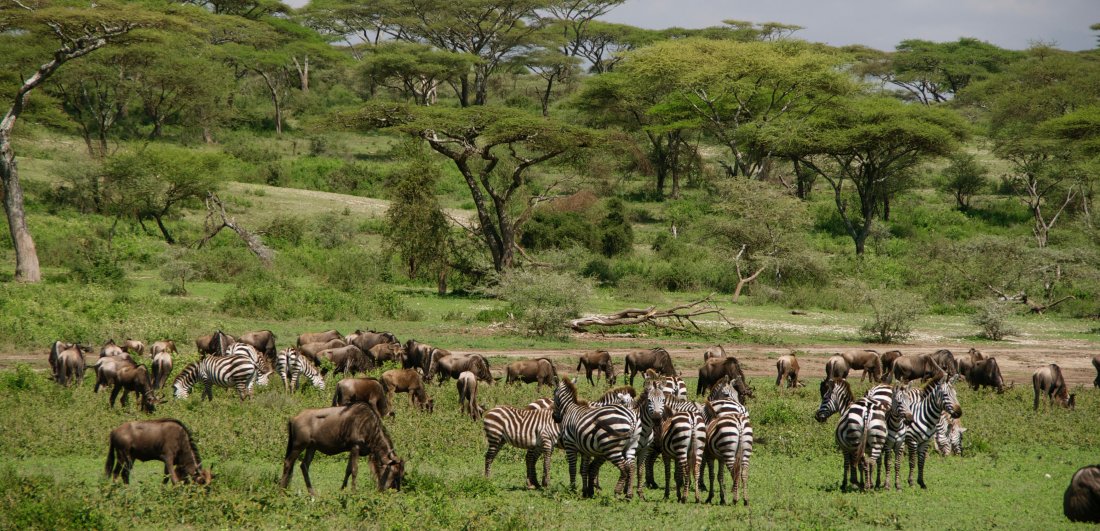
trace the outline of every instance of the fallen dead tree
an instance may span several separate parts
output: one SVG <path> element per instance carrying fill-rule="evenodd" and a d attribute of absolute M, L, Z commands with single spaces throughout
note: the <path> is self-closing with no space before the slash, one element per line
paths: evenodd
<path fill-rule="evenodd" d="M 219 233 L 223 228 L 228 228 L 235 232 L 243 241 L 251 252 L 259 259 L 264 266 L 270 267 L 274 260 L 274 251 L 265 245 L 259 236 L 245 229 L 238 224 L 235 219 L 228 216 L 223 203 L 215 194 L 210 193 L 206 199 L 207 215 L 204 225 L 206 236 L 197 242 L 195 246 L 200 248 Z M 217 224 L 219 219 L 221 223 Z"/>
<path fill-rule="evenodd" d="M 705 298 L 682 304 L 663 310 L 659 310 L 652 306 L 644 309 L 625 309 L 614 314 L 583 317 L 569 321 L 569 326 L 576 332 L 586 332 L 589 327 L 607 327 L 637 325 L 645 325 L 685 332 L 704 332 L 695 320 L 703 316 L 714 316 L 727 324 L 731 329 L 737 327 L 722 312 L 720 308 L 711 300 L 715 293 L 712 293 Z"/>

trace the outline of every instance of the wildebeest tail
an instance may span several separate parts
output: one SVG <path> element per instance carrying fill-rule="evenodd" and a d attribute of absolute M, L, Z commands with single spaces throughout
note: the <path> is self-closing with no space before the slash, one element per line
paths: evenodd
<path fill-rule="evenodd" d="M 109 480 L 112 476 L 112 471 L 114 467 L 115 463 L 116 446 L 113 435 L 109 439 L 109 443 L 108 454 L 105 467 L 105 474 Z"/>

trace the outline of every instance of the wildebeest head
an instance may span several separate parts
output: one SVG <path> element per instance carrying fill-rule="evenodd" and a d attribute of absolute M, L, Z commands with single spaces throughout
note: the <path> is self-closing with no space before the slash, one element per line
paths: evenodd
<path fill-rule="evenodd" d="M 405 472 L 404 461 L 391 452 L 390 454 L 378 460 L 378 463 L 371 459 L 371 464 L 375 469 L 375 473 L 378 478 L 378 490 L 382 491 L 389 489 L 400 491 L 403 481 Z"/>

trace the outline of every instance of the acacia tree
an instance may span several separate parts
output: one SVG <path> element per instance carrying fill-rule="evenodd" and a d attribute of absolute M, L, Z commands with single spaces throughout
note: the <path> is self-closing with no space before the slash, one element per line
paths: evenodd
<path fill-rule="evenodd" d="M 399 255 L 409 277 L 416 278 L 428 271 L 435 276 L 440 296 L 447 291 L 449 223 L 434 191 L 441 174 L 440 168 L 430 158 L 430 154 L 419 141 L 411 138 L 401 151 L 407 163 L 393 174 L 392 200 L 386 214 L 388 226 L 384 236 L 387 243 Z"/>
<path fill-rule="evenodd" d="M 880 213 L 883 197 L 896 190 L 895 182 L 927 158 L 950 155 L 967 135 L 967 126 L 956 114 L 942 109 L 908 105 L 887 97 L 861 97 L 831 107 L 803 122 L 786 126 L 777 123 L 761 136 L 768 148 L 784 156 L 797 159 L 803 168 L 812 171 L 829 183 L 834 193 L 835 205 L 848 233 L 852 237 L 857 255 L 862 255 L 876 215 Z M 851 208 L 849 201 L 856 200 L 856 208 Z"/>
<path fill-rule="evenodd" d="M 948 101 L 972 83 L 989 78 L 1020 58 L 1020 54 L 973 38 L 961 38 L 957 41 L 940 43 L 914 39 L 902 41 L 880 71 L 872 72 L 885 81 L 904 90 L 915 100 L 926 105 Z"/>
<path fill-rule="evenodd" d="M 423 44 L 399 42 L 382 43 L 363 54 L 361 70 L 370 83 L 373 91 L 375 86 L 380 85 L 399 91 L 419 105 L 430 105 L 435 103 L 438 88 L 442 83 L 454 81 L 467 73 L 478 58 L 468 54 L 438 50 Z"/>
<path fill-rule="evenodd" d="M 539 191 L 530 192 L 531 170 L 549 161 L 575 159 L 596 143 L 597 135 L 594 131 L 531 115 L 515 109 L 476 107 L 453 109 L 437 107 L 413 107 L 402 105 L 370 104 L 356 113 L 340 115 L 337 119 L 352 127 L 393 128 L 425 141 L 431 149 L 451 160 L 467 184 L 477 211 L 478 230 L 493 259 L 494 268 L 499 272 L 512 266 L 520 227 L 530 216 L 534 206 L 546 197 L 556 182 Z"/>

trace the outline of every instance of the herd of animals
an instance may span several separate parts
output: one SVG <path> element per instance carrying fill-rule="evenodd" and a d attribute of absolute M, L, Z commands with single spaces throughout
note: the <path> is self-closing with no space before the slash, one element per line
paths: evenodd
<path fill-rule="evenodd" d="M 523 406 L 501 405 L 487 410 L 478 400 L 478 385 L 496 382 L 485 357 L 477 354 L 457 354 L 410 339 L 403 344 L 390 332 L 358 331 L 346 336 L 331 330 L 300 335 L 294 346 L 278 351 L 271 331 L 250 332 L 235 338 L 220 331 L 195 340 L 200 359 L 181 370 L 172 382 L 175 398 L 186 399 L 196 385 L 202 385 L 204 398 L 211 399 L 213 387 L 234 388 L 242 401 L 251 396 L 254 385 L 267 385 L 270 374 L 276 372 L 289 392 L 306 383 L 324 390 L 326 372 L 350 374 L 337 383 L 331 407 L 304 410 L 288 421 L 288 442 L 280 485 L 286 489 L 298 459 L 309 494 L 315 495 L 308 471 L 315 452 L 350 454 L 342 488 L 356 483 L 359 454 L 366 454 L 379 490 L 400 489 L 405 468 L 381 419 L 394 416 L 394 393 L 407 393 L 414 408 L 430 414 L 435 402 L 427 393 L 426 382 L 455 379 L 462 413 L 482 422 L 487 443 L 484 473 L 489 478 L 493 461 L 502 448 L 509 445 L 525 450 L 527 488 L 547 487 L 552 451 L 562 447 L 567 458 L 571 485 L 574 489 L 579 456 L 583 497 L 593 497 L 602 464 L 608 461 L 620 471 L 615 494 L 643 496 L 643 476 L 646 488 L 659 488 L 653 469 L 659 456 L 665 467 L 664 497 L 669 497 L 670 476 L 675 476 L 677 500 L 684 502 L 691 488 L 697 503 L 701 487 L 725 503 L 727 471 L 731 479 L 733 503 L 749 504 L 746 485 L 753 441 L 752 423 L 745 399 L 753 396 L 738 360 L 718 345 L 704 351 L 696 392 L 705 402 L 692 401 L 667 349 L 659 348 L 629 352 L 623 360 L 623 386 L 618 386 L 612 355 L 604 349 L 580 355 L 577 368 L 594 387 L 602 376 L 609 388 L 602 398 L 590 403 L 578 398 L 577 379 L 559 378 L 554 363 L 546 358 L 513 362 L 504 369 L 503 380 L 551 386 L 554 395 Z M 974 389 L 990 387 L 1001 393 L 1006 387 L 996 360 L 973 349 L 960 357 L 947 350 L 911 355 L 870 350 L 834 355 L 827 360 L 815 419 L 821 423 L 838 414 L 835 441 L 843 456 L 842 491 L 852 484 L 862 490 L 874 486 L 890 488 L 891 458 L 895 488 L 900 488 L 901 453 L 909 451 L 909 486 L 917 469 L 917 484 L 926 489 L 923 466 L 930 446 L 945 454 L 962 453 L 962 410 L 954 386 L 962 378 Z M 157 341 L 150 346 L 151 372 L 133 359 L 146 355 L 145 343 L 129 340 L 117 344 L 112 340 L 102 347 L 94 364 L 84 361 L 91 347 L 56 341 L 48 358 L 53 377 L 61 385 L 80 384 L 87 366 L 95 371 L 95 391 L 109 386 L 111 408 L 120 394 L 124 408 L 131 391 L 139 397 L 142 411 L 153 413 L 178 352 L 173 341 Z M 208 484 L 212 476 L 203 467 L 190 430 L 176 419 L 128 421 L 110 433 L 106 475 L 128 482 L 134 460 L 163 460 L 166 480 Z M 1073 521 L 1100 522 L 1100 465 L 1084 466 L 1074 475 L 1064 497 L 1064 512 Z M 1075 401 L 1057 364 L 1049 364 L 1033 373 L 1034 409 L 1044 394 L 1052 404 L 1074 409 Z M 785 355 L 776 360 L 776 386 L 803 387 L 796 355 Z M 854 369 L 874 384 L 862 397 L 854 394 L 847 378 Z M 384 371 L 380 379 L 353 376 L 391 360 L 403 368 Z M 1100 388 L 1100 357 L 1092 358 Z M 540 457 L 544 465 L 541 483 L 535 470 Z M 639 373 L 643 380 L 641 393 L 633 385 Z M 714 470 L 718 471 L 719 488 L 714 488 Z"/>

